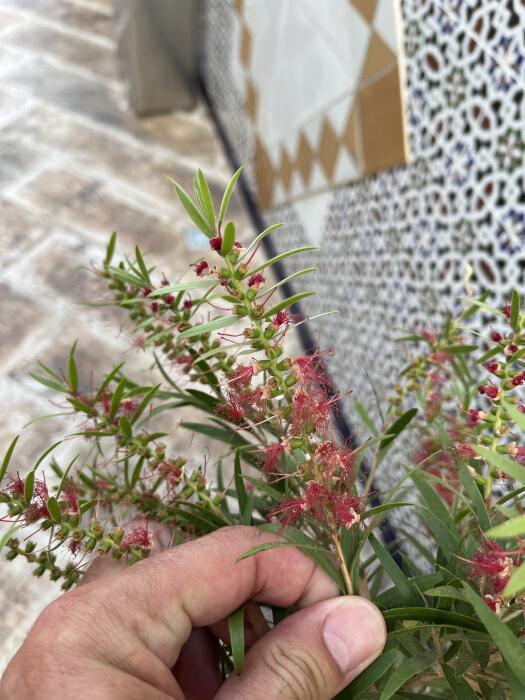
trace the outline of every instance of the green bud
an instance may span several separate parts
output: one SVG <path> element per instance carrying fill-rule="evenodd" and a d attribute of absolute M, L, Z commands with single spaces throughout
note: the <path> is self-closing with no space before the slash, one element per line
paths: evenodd
<path fill-rule="evenodd" d="M 248 300 L 253 301 L 255 298 L 257 293 L 255 289 L 252 287 L 246 292 L 246 296 Z"/>

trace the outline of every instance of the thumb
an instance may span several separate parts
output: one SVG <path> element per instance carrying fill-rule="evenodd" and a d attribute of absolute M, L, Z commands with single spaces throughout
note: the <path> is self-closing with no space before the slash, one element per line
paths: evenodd
<path fill-rule="evenodd" d="M 281 700 L 329 700 L 344 688 L 382 652 L 386 639 L 386 630 L 384 620 L 375 606 L 365 599 L 353 595 L 324 601 L 291 615 L 262 638 L 251 648 L 246 657 L 244 670 L 240 676 L 232 676 L 224 683 L 215 700 L 262 700 L 272 696 Z"/>

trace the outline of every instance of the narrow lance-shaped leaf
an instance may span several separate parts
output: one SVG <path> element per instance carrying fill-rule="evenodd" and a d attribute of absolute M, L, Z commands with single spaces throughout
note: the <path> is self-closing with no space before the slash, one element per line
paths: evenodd
<path fill-rule="evenodd" d="M 72 347 L 69 355 L 68 368 L 68 376 L 70 387 L 72 393 L 77 393 L 79 384 L 78 372 L 75 360 L 74 355 L 76 348 L 77 342 L 75 342 Z"/>
<path fill-rule="evenodd" d="M 200 195 L 200 199 L 202 203 L 203 212 L 208 223 L 211 229 L 215 230 L 215 213 L 212 196 L 206 179 L 201 169 L 199 169 L 197 174 L 198 190 Z"/>
<path fill-rule="evenodd" d="M 206 220 L 199 211 L 189 196 L 181 186 L 172 179 L 169 178 L 183 207 L 184 207 L 190 218 L 197 227 L 210 238 L 214 235 L 214 231 Z"/>
<path fill-rule="evenodd" d="M 520 567 L 513 572 L 510 579 L 507 584 L 504 590 L 504 596 L 511 598 L 521 593 L 525 590 L 525 562 Z"/>
<path fill-rule="evenodd" d="M 224 231 L 222 235 L 221 254 L 222 256 L 226 256 L 233 248 L 235 241 L 235 227 L 233 222 L 229 221 L 226 225 Z"/>
<path fill-rule="evenodd" d="M 228 624 L 230 640 L 230 645 L 235 673 L 240 674 L 242 670 L 244 662 L 245 647 L 244 628 L 245 607 L 243 606 L 230 615 L 228 619 Z"/>
<path fill-rule="evenodd" d="M 35 479 L 35 471 L 33 470 L 26 476 L 24 484 L 24 499 L 27 504 L 30 503 L 33 495 Z"/>
<path fill-rule="evenodd" d="M 196 289 L 206 289 L 217 285 L 217 279 L 205 279 L 207 280 L 186 281 L 171 285 L 169 285 L 153 291 L 148 295 L 148 298 L 153 297 L 165 296 L 167 294 L 173 294 L 181 292 L 184 292 Z"/>
<path fill-rule="evenodd" d="M 177 336 L 177 341 L 178 341 L 208 333 L 233 324 L 239 320 L 233 315 L 231 316 L 224 316 L 218 317 L 207 323 L 197 325 L 183 331 Z"/>
<path fill-rule="evenodd" d="M 221 223 L 223 222 L 226 215 L 229 203 L 234 189 L 238 179 L 243 171 L 243 166 L 241 166 L 234 174 L 231 179 L 227 186 L 222 199 L 219 211 L 218 222 Z"/>
<path fill-rule="evenodd" d="M 391 425 L 387 429 L 388 435 L 381 443 L 381 450 L 383 450 L 393 442 L 396 438 L 408 425 L 417 414 L 418 412 L 417 408 L 413 408 L 408 410 L 402 415 Z"/>
<path fill-rule="evenodd" d="M 259 295 L 260 296 L 265 295 L 286 284 L 296 278 L 316 271 L 316 267 L 310 267 L 298 271 L 293 273 L 286 277 L 280 280 L 276 283 L 270 287 L 263 290 Z"/>
<path fill-rule="evenodd" d="M 379 561 L 386 571 L 394 584 L 405 601 L 409 604 L 417 603 L 421 601 L 419 593 L 416 587 L 409 580 L 393 559 L 389 553 L 374 535 L 370 535 L 369 541 Z"/>
<path fill-rule="evenodd" d="M 520 296 L 518 291 L 515 288 L 512 293 L 510 315 L 510 322 L 513 329 L 516 333 L 519 329 L 520 303 Z"/>
<path fill-rule="evenodd" d="M 108 266 L 111 262 L 113 258 L 115 251 L 117 239 L 117 234 L 115 230 L 111 236 L 106 249 L 106 255 L 104 261 L 104 266 Z"/>
<path fill-rule="evenodd" d="M 55 522 L 60 523 L 62 519 L 62 514 L 60 506 L 58 500 L 54 496 L 50 496 L 47 501 L 46 505 L 49 513 L 51 517 Z"/>
<path fill-rule="evenodd" d="M 464 583 L 464 589 L 470 603 L 492 639 L 501 653 L 505 661 L 514 673 L 525 688 L 525 651 L 519 639 L 516 638 L 510 628 L 503 622 L 499 618 L 474 591 L 468 584 Z"/>
<path fill-rule="evenodd" d="M 390 676 L 378 699 L 381 700 L 389 700 L 407 681 L 421 673 L 431 666 L 436 660 L 434 653 L 429 653 L 413 658 L 405 658 Z"/>
<path fill-rule="evenodd" d="M 396 649 L 391 649 L 383 654 L 378 658 L 365 670 L 344 690 L 336 696 L 335 700 L 351 700 L 359 698 L 372 684 L 384 677 L 387 672 L 401 653 Z"/>
<path fill-rule="evenodd" d="M 135 254 L 138 266 L 143 277 L 144 281 L 147 285 L 151 285 L 151 281 L 148 269 L 145 262 L 141 252 L 137 245 L 135 248 Z"/>
<path fill-rule="evenodd" d="M 474 448 L 478 454 L 492 466 L 499 470 L 500 470 L 507 474 L 512 478 L 525 485 L 525 467 L 522 466 L 502 455 L 498 453 L 481 446 L 475 446 Z"/>
<path fill-rule="evenodd" d="M 315 290 L 296 294 L 284 300 L 277 304 L 269 310 L 264 313 L 263 318 L 266 319 L 276 314 L 280 311 L 290 307 L 297 303 L 301 300 L 316 294 Z"/>
<path fill-rule="evenodd" d="M 1 483 L 7 471 L 13 453 L 20 436 L 18 435 L 13 439 L 8 448 L 3 459 L 2 463 L 0 467 L 0 483 Z"/>
<path fill-rule="evenodd" d="M 252 270 L 251 269 L 251 274 L 254 274 L 276 263 L 290 256 L 305 252 L 319 250 L 318 246 L 309 245 L 287 251 L 271 258 Z"/>
<path fill-rule="evenodd" d="M 525 515 L 520 515 L 506 522 L 492 528 L 485 533 L 489 538 L 501 539 L 510 538 L 525 535 Z"/>
<path fill-rule="evenodd" d="M 110 407 L 110 417 L 114 418 L 117 412 L 124 394 L 127 382 L 126 378 L 123 378 L 119 383 L 112 397 Z"/>

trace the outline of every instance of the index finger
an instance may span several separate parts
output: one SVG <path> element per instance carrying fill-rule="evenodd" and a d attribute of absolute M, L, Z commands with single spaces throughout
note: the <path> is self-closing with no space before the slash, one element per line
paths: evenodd
<path fill-rule="evenodd" d="M 120 580 L 121 592 L 127 594 L 134 605 L 139 605 L 150 620 L 151 629 L 143 629 L 142 637 L 153 652 L 169 666 L 173 665 L 192 628 L 211 625 L 221 620 L 249 600 L 284 607 L 295 605 L 302 607 L 336 596 L 339 591 L 331 579 L 304 554 L 294 547 L 271 549 L 239 561 L 241 556 L 256 545 L 278 540 L 277 536 L 248 527 L 225 527 L 209 535 L 175 548 L 134 566 Z"/>

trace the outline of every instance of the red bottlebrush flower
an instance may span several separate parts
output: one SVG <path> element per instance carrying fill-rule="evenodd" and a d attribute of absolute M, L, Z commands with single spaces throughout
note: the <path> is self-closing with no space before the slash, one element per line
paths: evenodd
<path fill-rule="evenodd" d="M 163 276 L 163 277 L 160 283 L 160 286 L 163 287 L 169 286 L 170 282 L 169 281 L 166 277 L 167 276 Z"/>
<path fill-rule="evenodd" d="M 332 508 L 334 518 L 337 524 L 346 528 L 349 528 L 360 520 L 360 514 L 362 513 L 364 506 L 364 499 L 347 493 L 342 494 L 335 494 L 334 496 Z"/>
<path fill-rule="evenodd" d="M 490 335 L 492 341 L 493 341 L 497 343 L 501 342 L 503 340 L 503 336 L 498 332 L 496 331 L 492 331 Z"/>
<path fill-rule="evenodd" d="M 305 510 L 309 511 L 313 515 L 323 520 L 324 521 L 327 508 L 330 508 L 332 494 L 328 487 L 315 481 L 312 481 L 307 484 L 304 495 Z"/>
<path fill-rule="evenodd" d="M 265 278 L 263 274 L 259 272 L 251 276 L 248 281 L 248 286 L 250 287 L 254 287 L 258 288 L 259 286 L 265 282 Z"/>
<path fill-rule="evenodd" d="M 428 378 L 432 384 L 438 387 L 444 385 L 448 381 L 448 377 L 444 374 L 436 370 L 433 370 L 428 373 Z"/>
<path fill-rule="evenodd" d="M 188 299 L 184 301 L 183 306 L 185 310 L 189 310 L 192 308 L 193 302 L 191 299 Z"/>
<path fill-rule="evenodd" d="M 285 451 L 285 447 L 281 443 L 277 443 L 261 450 L 263 454 L 262 467 L 264 473 L 268 475 L 277 473 L 281 464 L 282 456 Z"/>
<path fill-rule="evenodd" d="M 479 386 L 478 388 L 478 392 L 483 395 L 485 395 L 489 398 L 494 400 L 499 397 L 499 388 L 495 385 L 491 385 Z"/>
<path fill-rule="evenodd" d="M 66 499 L 69 514 L 77 514 L 79 511 L 78 496 L 77 491 L 75 485 L 71 482 L 67 482 L 64 488 L 64 495 Z"/>
<path fill-rule="evenodd" d="M 499 596 L 494 596 L 487 593 L 483 598 L 486 604 L 494 613 L 498 614 L 503 603 L 503 599 Z"/>
<path fill-rule="evenodd" d="M 193 365 L 194 361 L 193 357 L 189 355 L 182 355 L 175 358 L 175 363 L 189 367 Z"/>
<path fill-rule="evenodd" d="M 332 401 L 322 392 L 300 390 L 295 393 L 293 398 L 292 429 L 293 434 L 298 435 L 306 424 L 323 432 L 327 431 Z"/>
<path fill-rule="evenodd" d="M 163 475 L 167 483 L 172 487 L 179 484 L 183 475 L 183 465 L 180 460 L 167 460 L 162 462 L 157 468 L 158 472 Z"/>
<path fill-rule="evenodd" d="M 502 313 L 506 316 L 507 319 L 510 319 L 511 312 L 511 308 L 510 304 L 505 304 L 501 309 Z"/>
<path fill-rule="evenodd" d="M 473 427 L 479 423 L 480 421 L 480 411 L 476 409 L 470 409 L 468 412 L 469 417 L 468 422 L 468 427 Z"/>
<path fill-rule="evenodd" d="M 200 261 L 194 265 L 194 270 L 197 276 L 201 277 L 209 273 L 209 267 L 208 263 L 204 260 Z"/>
<path fill-rule="evenodd" d="M 150 307 L 152 312 L 155 313 L 157 313 L 159 309 L 159 306 L 158 302 L 153 302 Z"/>
<path fill-rule="evenodd" d="M 519 349 L 517 345 L 513 343 L 510 343 L 505 349 L 504 351 L 505 355 L 509 357 L 515 354 Z"/>
<path fill-rule="evenodd" d="M 285 527 L 293 524 L 304 512 L 305 503 L 303 498 L 294 498 L 281 502 L 269 511 L 268 516 L 269 519 L 273 518 L 277 518 L 281 523 Z"/>
<path fill-rule="evenodd" d="M 487 363 L 485 366 L 487 370 L 488 371 L 493 374 L 497 375 L 500 371 L 501 370 L 501 366 L 499 362 L 494 361 Z"/>
<path fill-rule="evenodd" d="M 255 389 L 255 390 L 243 393 L 238 396 L 238 399 L 241 404 L 248 406 L 257 411 L 263 411 L 267 405 L 266 403 L 265 392 L 261 389 Z"/>
<path fill-rule="evenodd" d="M 423 338 L 429 343 L 433 345 L 437 342 L 437 334 L 433 331 L 429 329 L 424 329 L 417 332 L 417 334 L 421 336 Z"/>
<path fill-rule="evenodd" d="M 49 497 L 48 488 L 45 482 L 41 480 L 36 480 L 34 486 L 34 497 L 42 501 L 47 501 Z"/>
<path fill-rule="evenodd" d="M 520 412 L 525 414 L 525 404 L 524 404 L 520 402 L 520 403 L 517 404 L 516 407 Z"/>
<path fill-rule="evenodd" d="M 68 543 L 68 548 L 70 552 L 73 556 L 76 556 L 83 548 L 83 544 L 81 540 L 70 539 Z"/>
<path fill-rule="evenodd" d="M 287 310 L 282 310 L 275 315 L 272 320 L 272 326 L 276 329 L 280 328 L 283 325 L 289 325 L 292 321 L 292 316 Z"/>
<path fill-rule="evenodd" d="M 139 404 L 138 400 L 131 398 L 122 400 L 120 404 L 119 409 L 119 413 L 127 417 L 131 416 L 137 409 Z"/>
<path fill-rule="evenodd" d="M 216 237 L 210 239 L 210 245 L 211 249 L 217 252 L 220 252 L 222 245 L 222 238 L 220 235 L 214 236 Z"/>
<path fill-rule="evenodd" d="M 501 594 L 509 580 L 515 565 L 515 563 L 512 558 L 500 545 L 490 539 L 483 543 L 471 562 L 470 578 L 478 578 L 485 577 L 491 593 Z"/>
<path fill-rule="evenodd" d="M 321 352 L 316 350 L 312 355 L 299 356 L 292 359 L 292 364 L 294 373 L 298 380 L 304 383 L 311 382 L 321 387 L 325 388 L 329 385 L 329 381 L 327 377 L 324 369 L 321 363 L 321 358 L 333 354 L 329 351 L 325 351 Z"/>
<path fill-rule="evenodd" d="M 145 287 L 141 290 L 141 294 L 144 298 L 149 296 L 149 294 L 151 294 L 153 290 L 151 287 Z"/>
<path fill-rule="evenodd" d="M 245 413 L 244 408 L 239 400 L 238 396 L 232 394 L 228 396 L 228 401 L 216 407 L 216 411 L 225 416 L 229 420 L 233 422 L 241 422 L 245 417 Z"/>
<path fill-rule="evenodd" d="M 9 482 L 5 490 L 9 495 L 14 496 L 24 496 L 24 482 L 21 478 L 18 473 L 16 475 L 9 473 L 7 475 Z"/>
<path fill-rule="evenodd" d="M 455 445 L 455 449 L 459 456 L 465 459 L 479 459 L 480 457 L 474 449 L 473 445 L 469 443 L 465 442 L 456 442 Z"/>
<path fill-rule="evenodd" d="M 341 478 L 346 481 L 353 474 L 355 466 L 355 454 L 352 450 L 339 446 L 332 441 L 324 441 L 316 447 L 315 456 L 322 473 L 325 478 Z"/>
<path fill-rule="evenodd" d="M 124 535 L 121 544 L 124 547 L 138 547 L 142 549 L 150 549 L 152 544 L 151 542 L 150 535 L 146 527 L 141 526 L 133 528 L 129 533 Z"/>
<path fill-rule="evenodd" d="M 438 391 L 434 390 L 429 393 L 426 398 L 425 411 L 425 415 L 428 420 L 435 417 L 439 414 L 443 400 L 442 394 Z"/>
<path fill-rule="evenodd" d="M 525 372 L 521 372 L 517 374 L 511 379 L 511 382 L 512 386 L 521 386 L 525 381 Z"/>
<path fill-rule="evenodd" d="M 172 305 L 175 299 L 175 297 L 171 294 L 166 294 L 163 299 L 166 304 L 170 306 Z"/>
<path fill-rule="evenodd" d="M 229 373 L 227 381 L 228 385 L 236 389 L 246 388 L 250 383 L 254 374 L 254 370 L 253 366 L 246 366 L 241 364 Z"/>
<path fill-rule="evenodd" d="M 441 365 L 450 360 L 452 355 L 446 351 L 442 350 L 434 353 L 429 356 L 428 359 L 429 362 L 434 364 Z"/>

